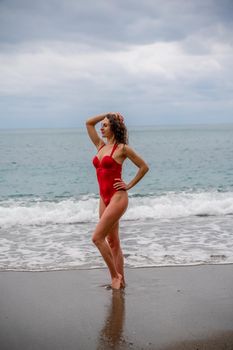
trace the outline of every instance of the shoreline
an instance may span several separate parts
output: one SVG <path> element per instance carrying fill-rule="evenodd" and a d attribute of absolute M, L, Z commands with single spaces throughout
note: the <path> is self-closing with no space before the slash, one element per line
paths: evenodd
<path fill-rule="evenodd" d="M 32 273 L 55 272 L 63 272 L 68 271 L 66 272 L 73 271 L 82 271 L 103 270 L 107 270 L 107 267 L 80 267 L 77 267 L 73 268 L 68 268 L 48 269 L 43 269 L 39 270 L 29 269 L 25 270 L 15 269 L 1 269 L 0 267 L 0 273 L 7 272 L 28 272 Z M 233 267 L 233 262 L 225 262 L 221 263 L 218 262 L 214 263 L 201 263 L 187 264 L 167 265 L 161 265 L 143 266 L 130 267 L 128 266 L 124 268 L 127 270 L 148 269 L 167 268 L 178 268 L 205 266 L 216 266 L 232 265 Z"/>
<path fill-rule="evenodd" d="M 125 290 L 113 291 L 108 288 L 110 279 L 106 268 L 68 270 L 31 272 L 25 271 L 0 271 L 0 330 L 1 350 L 41 350 L 112 349 L 120 349 L 197 350 L 212 350 L 233 349 L 233 264 L 202 265 L 126 268 L 125 272 L 127 285 Z"/>

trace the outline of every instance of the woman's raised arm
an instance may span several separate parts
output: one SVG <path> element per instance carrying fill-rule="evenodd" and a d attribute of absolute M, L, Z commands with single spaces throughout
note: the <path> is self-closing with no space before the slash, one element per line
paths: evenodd
<path fill-rule="evenodd" d="M 99 122 L 105 118 L 106 114 L 102 114 L 93 117 L 86 120 L 86 126 L 88 134 L 90 138 L 97 148 L 98 149 L 103 143 L 103 141 L 99 136 L 95 128 L 95 125 Z"/>

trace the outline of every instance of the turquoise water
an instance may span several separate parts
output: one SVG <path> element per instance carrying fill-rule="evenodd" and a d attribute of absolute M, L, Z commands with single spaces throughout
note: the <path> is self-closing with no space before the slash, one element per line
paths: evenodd
<path fill-rule="evenodd" d="M 232 216 L 233 212 L 233 124 L 231 125 L 205 125 L 170 127 L 151 127 L 129 128 L 130 144 L 146 161 L 151 169 L 142 180 L 129 193 L 130 200 L 128 209 L 121 221 L 121 236 L 126 265 L 130 267 L 143 266 L 233 262 Z M 0 130 L 0 269 L 34 270 L 94 267 L 103 266 L 102 260 L 92 243 L 90 238 L 98 218 L 98 189 L 92 158 L 96 152 L 87 135 L 85 129 L 39 129 L 35 130 Z M 128 159 L 123 165 L 123 178 L 127 183 L 135 176 L 137 169 Z"/>

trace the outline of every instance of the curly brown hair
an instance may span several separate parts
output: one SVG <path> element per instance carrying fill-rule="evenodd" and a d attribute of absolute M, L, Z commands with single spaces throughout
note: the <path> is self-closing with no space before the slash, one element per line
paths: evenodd
<path fill-rule="evenodd" d="M 128 144 L 128 132 L 126 127 L 124 123 L 124 119 L 120 114 L 116 114 L 112 113 L 106 115 L 110 123 L 110 128 L 114 135 L 115 139 L 118 144 L 122 143 L 124 144 Z"/>

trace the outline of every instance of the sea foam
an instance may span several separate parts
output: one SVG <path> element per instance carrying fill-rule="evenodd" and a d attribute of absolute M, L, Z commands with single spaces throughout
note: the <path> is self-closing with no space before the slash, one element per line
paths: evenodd
<path fill-rule="evenodd" d="M 136 220 L 161 219 L 168 219 L 195 216 L 218 216 L 233 215 L 233 192 L 211 192 L 190 193 L 182 192 L 178 193 L 172 192 L 168 192 L 163 195 L 156 195 L 138 196 L 130 195 L 128 210 L 121 220 Z M 5 228 L 20 225 L 32 225 L 63 224 L 90 223 L 98 221 L 98 206 L 99 200 L 94 195 L 83 196 L 78 199 L 72 198 L 65 199 L 58 201 L 33 200 L 24 198 L 23 200 L 9 200 L 0 202 L 0 227 Z"/>

